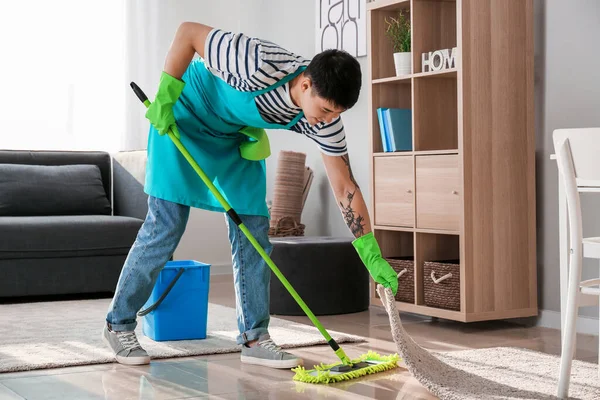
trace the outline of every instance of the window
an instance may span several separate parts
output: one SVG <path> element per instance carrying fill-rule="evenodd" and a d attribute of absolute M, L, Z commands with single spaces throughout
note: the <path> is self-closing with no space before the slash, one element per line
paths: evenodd
<path fill-rule="evenodd" d="M 87 1 L 73 0 L 37 1 L 18 0 L 1 2 L 0 10 L 0 149 L 100 150 L 113 151 L 119 149 L 125 132 L 125 99 L 129 89 L 125 76 L 125 3 L 121 0 Z"/>

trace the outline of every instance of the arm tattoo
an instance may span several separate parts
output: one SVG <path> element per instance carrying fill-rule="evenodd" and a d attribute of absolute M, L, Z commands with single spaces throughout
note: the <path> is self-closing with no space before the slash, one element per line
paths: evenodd
<path fill-rule="evenodd" d="M 340 207 L 342 211 L 343 216 L 346 223 L 355 237 L 362 236 L 364 233 L 364 220 L 363 216 L 359 215 L 352 207 L 352 203 L 356 190 L 353 193 L 348 192 L 347 196 L 348 202 L 347 207 L 340 201 Z"/>
<path fill-rule="evenodd" d="M 349 175 L 351 180 L 357 189 L 359 188 L 359 187 L 353 175 L 350 165 L 349 158 L 348 154 L 346 154 L 341 157 L 345 164 L 348 170 Z"/>
<path fill-rule="evenodd" d="M 346 206 L 342 200 L 339 204 L 345 221 L 355 237 L 359 237 L 364 235 L 364 217 L 352 208 L 352 203 L 356 192 L 360 190 L 359 186 L 354 177 L 351 169 L 348 154 L 344 154 L 341 158 L 346 166 L 350 179 L 354 186 L 354 191 L 352 192 L 348 191 L 346 196 L 347 202 Z"/>

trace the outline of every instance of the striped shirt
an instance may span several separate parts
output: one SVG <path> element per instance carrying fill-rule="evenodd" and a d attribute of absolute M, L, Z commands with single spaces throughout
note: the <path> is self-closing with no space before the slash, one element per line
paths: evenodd
<path fill-rule="evenodd" d="M 237 90 L 248 92 L 264 89 L 276 83 L 290 74 L 296 72 L 298 68 L 309 65 L 310 61 L 283 48 L 269 41 L 247 36 L 241 33 L 233 33 L 214 28 L 209 34 L 206 41 L 204 61 L 207 69 Z M 304 115 L 290 130 L 301 134 L 314 141 L 325 154 L 332 155 L 343 155 L 347 153 L 345 132 L 341 117 L 337 118 L 330 123 L 319 123 L 311 127 Z M 262 118 L 269 123 L 287 125 L 302 111 L 300 107 L 296 106 L 291 99 L 289 85 L 285 83 L 272 90 L 256 96 L 255 101 L 258 110 Z"/>

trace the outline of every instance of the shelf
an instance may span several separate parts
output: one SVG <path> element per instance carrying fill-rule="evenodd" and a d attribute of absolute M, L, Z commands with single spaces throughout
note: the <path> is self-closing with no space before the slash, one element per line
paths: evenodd
<path fill-rule="evenodd" d="M 414 232 L 414 228 L 409 227 L 381 225 L 375 225 L 374 223 L 373 228 L 375 230 L 389 231 L 408 232 Z"/>
<path fill-rule="evenodd" d="M 455 68 L 450 68 L 452 69 L 448 69 L 439 71 L 427 72 L 423 72 L 412 74 L 412 77 L 417 78 L 456 78 L 457 76 L 457 69 Z"/>
<path fill-rule="evenodd" d="M 418 155 L 438 155 L 453 154 L 457 154 L 460 152 L 456 149 L 449 149 L 447 150 L 432 150 L 418 151 L 414 151 L 413 154 Z"/>
<path fill-rule="evenodd" d="M 467 316 L 463 313 L 454 311 L 436 308 L 396 301 L 396 306 L 399 311 L 409 313 L 434 317 L 461 322 L 468 322 Z M 372 296 L 372 304 L 380 306 L 384 306 L 379 298 L 375 296 Z"/>
<path fill-rule="evenodd" d="M 460 231 L 456 230 L 435 229 L 417 228 L 416 227 L 415 232 L 420 233 L 430 234 L 445 235 L 449 235 L 456 236 L 460 235 Z"/>
<path fill-rule="evenodd" d="M 394 84 L 410 84 L 412 75 L 410 74 L 408 75 L 391 77 L 387 78 L 382 78 L 373 80 L 372 83 L 375 84 L 393 83 Z"/>
<path fill-rule="evenodd" d="M 429 229 L 406 227 L 402 226 L 382 225 L 381 224 L 377 225 L 373 224 L 373 229 L 376 230 L 389 231 L 410 232 L 423 233 L 427 234 L 450 235 L 459 235 L 460 233 L 459 231 L 449 230 L 433 229 Z"/>
<path fill-rule="evenodd" d="M 528 309 L 516 309 L 508 311 L 488 313 L 466 313 L 436 308 L 396 301 L 396 307 L 398 311 L 418 315 L 439 318 L 460 322 L 477 322 L 502 319 L 517 318 L 524 318 L 538 315 L 538 308 Z M 371 301 L 372 305 L 383 307 L 383 304 L 377 296 L 371 296 Z M 372 284 L 373 291 L 375 294 L 376 286 Z"/>
<path fill-rule="evenodd" d="M 392 157 L 396 156 L 399 157 L 406 156 L 410 156 L 414 153 L 410 151 L 398 151 L 396 152 L 377 152 L 372 155 L 375 157 Z"/>
<path fill-rule="evenodd" d="M 376 79 L 371 82 L 376 85 L 389 83 L 394 84 L 410 84 L 412 78 L 457 78 L 457 71 L 456 67 L 451 69 L 431 72 L 424 72 L 413 74 Z"/>
<path fill-rule="evenodd" d="M 458 149 L 448 149 L 446 150 L 435 150 L 413 151 L 407 151 L 385 152 L 379 152 L 373 153 L 373 157 L 400 157 L 416 155 L 416 156 L 427 155 L 440 155 L 455 154 L 455 155 L 459 154 Z"/>
<path fill-rule="evenodd" d="M 372 11 L 392 11 L 404 9 L 410 9 L 410 0 L 377 0 L 367 4 L 367 10 Z"/>
<path fill-rule="evenodd" d="M 473 0 L 467 5 L 455 0 L 373 0 L 366 4 L 368 33 L 369 147 L 372 218 L 373 230 L 384 257 L 388 258 L 393 268 L 406 268 L 404 284 L 413 280 L 414 300 L 396 299 L 397 310 L 403 312 L 464 322 L 517 318 L 538 315 L 535 243 L 535 181 L 535 132 L 531 115 L 533 108 L 533 34 L 534 16 L 531 1 L 503 3 L 502 12 L 496 12 L 493 0 Z M 386 34 L 387 20 L 401 12 L 411 18 L 411 74 L 397 76 L 394 61 L 394 47 Z M 407 151 L 384 152 L 377 108 L 401 108 L 411 117 L 411 131 L 407 126 L 402 131 L 405 139 L 411 134 L 412 144 L 399 147 Z M 423 65 L 423 53 L 454 49 L 452 68 L 435 71 Z M 491 72 L 489 64 L 500 58 L 507 67 Z M 371 282 L 371 305 L 382 305 L 375 292 L 376 284 Z M 436 304 L 435 293 L 446 299 L 454 299 L 454 305 Z M 504 158 L 498 159 L 491 156 L 496 148 L 502 148 Z M 512 207 L 504 207 L 506 193 L 511 193 Z M 503 168 L 508 156 L 511 168 Z M 444 281 L 434 282 L 441 276 L 448 276 Z M 391 259 L 399 257 L 404 261 L 395 263 Z M 517 168 L 527 171 L 515 175 Z M 508 103 L 512 107 L 495 107 Z"/>

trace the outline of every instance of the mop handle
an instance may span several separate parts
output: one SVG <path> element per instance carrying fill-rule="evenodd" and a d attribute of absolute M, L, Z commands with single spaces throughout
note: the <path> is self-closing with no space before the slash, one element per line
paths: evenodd
<path fill-rule="evenodd" d="M 339 358 L 345 364 L 351 364 L 350 360 L 342 349 L 325 329 L 278 268 L 269 256 L 244 224 L 239 216 L 236 212 L 228 203 L 190 154 L 185 147 L 169 128 L 168 135 L 189 163 L 219 202 L 233 222 L 238 226 L 282 283 L 313 323 L 318 329 Z M 132 81 L 130 86 L 143 104 L 148 108 L 151 104 L 144 92 Z"/>

